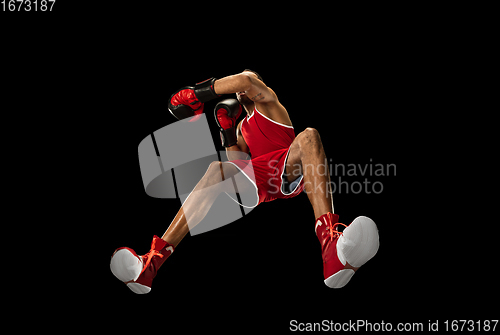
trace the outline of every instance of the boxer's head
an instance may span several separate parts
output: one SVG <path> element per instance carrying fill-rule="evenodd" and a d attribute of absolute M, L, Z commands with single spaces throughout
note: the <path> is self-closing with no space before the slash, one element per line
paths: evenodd
<path fill-rule="evenodd" d="M 238 101 L 244 106 L 249 106 L 251 109 L 253 109 L 253 107 L 250 107 L 250 106 L 254 104 L 254 102 L 243 93 L 245 92 L 237 92 L 236 95 Z M 256 72 L 252 70 L 248 69 L 246 69 L 242 72 L 249 72 L 256 76 L 256 78 L 262 81 L 263 83 L 263 80 L 261 76 Z"/>

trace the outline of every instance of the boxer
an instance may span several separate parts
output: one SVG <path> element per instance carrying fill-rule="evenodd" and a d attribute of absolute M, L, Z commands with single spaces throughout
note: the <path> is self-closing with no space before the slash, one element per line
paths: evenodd
<path fill-rule="evenodd" d="M 256 206 L 263 202 L 295 197 L 305 190 L 313 209 L 315 218 L 315 232 L 321 245 L 324 281 L 329 288 L 340 288 L 346 285 L 357 270 L 378 252 L 379 240 L 377 227 L 373 220 L 364 216 L 357 217 L 349 226 L 339 223 L 339 217 L 334 211 L 330 187 L 329 172 L 318 174 L 316 167 L 323 163 L 322 169 L 326 168 L 326 156 L 318 131 L 313 128 L 307 128 L 296 136 L 288 112 L 280 102 L 275 92 L 265 84 L 258 73 L 247 69 L 241 73 L 218 79 L 212 78 L 192 86 L 183 87 L 172 95 L 169 101 L 169 110 L 176 118 L 194 120 L 203 112 L 204 103 L 226 94 L 236 94 L 237 100 L 227 98 L 216 105 L 214 114 L 229 161 L 211 163 L 207 171 L 186 200 L 162 237 L 154 236 L 150 251 L 141 257 L 129 248 L 118 248 L 113 255 L 110 264 L 112 273 L 134 292 L 141 294 L 151 291 L 152 281 L 158 270 L 175 249 L 191 228 L 203 219 L 219 194 L 226 191 L 223 181 L 242 172 L 248 179 L 247 187 L 256 190 Z M 251 159 L 241 159 L 241 153 L 251 155 Z M 246 115 L 241 121 L 237 122 L 244 109 Z M 340 225 L 345 227 L 342 233 L 336 228 Z M 253 173 L 248 173 L 250 167 Z"/>

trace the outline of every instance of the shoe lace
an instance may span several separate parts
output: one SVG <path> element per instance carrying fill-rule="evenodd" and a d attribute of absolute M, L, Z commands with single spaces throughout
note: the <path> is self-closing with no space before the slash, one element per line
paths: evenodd
<path fill-rule="evenodd" d="M 329 232 L 330 237 L 331 241 L 343 234 L 343 232 L 340 232 L 334 229 L 339 225 L 341 225 L 347 228 L 348 226 L 342 223 L 337 223 L 333 224 L 333 225 L 329 222 L 326 228 Z"/>
<path fill-rule="evenodd" d="M 164 254 L 163 256 L 159 251 L 154 250 L 156 241 L 153 241 L 151 248 L 151 249 L 149 252 L 142 256 L 143 258 L 146 257 L 146 262 L 141 272 L 141 275 L 148 267 L 151 261 L 154 256 L 158 256 L 161 258 L 163 258 Z"/>

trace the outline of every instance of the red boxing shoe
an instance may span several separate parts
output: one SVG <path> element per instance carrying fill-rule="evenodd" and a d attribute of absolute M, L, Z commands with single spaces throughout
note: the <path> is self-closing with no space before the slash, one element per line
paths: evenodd
<path fill-rule="evenodd" d="M 152 242 L 150 251 L 144 255 L 138 256 L 134 250 L 124 247 L 116 249 L 112 256 L 110 266 L 112 272 L 116 277 L 127 285 L 134 293 L 141 294 L 149 293 L 151 290 L 152 282 L 158 270 L 165 261 L 174 251 L 174 247 L 155 235 Z"/>
<path fill-rule="evenodd" d="M 338 222 L 339 217 L 337 214 L 327 213 L 317 219 L 315 228 L 316 234 L 321 244 L 324 267 L 324 281 L 327 286 L 331 288 L 340 288 L 346 285 L 357 270 L 377 253 L 379 246 L 379 239 L 377 226 L 370 218 L 362 216 L 358 217 L 348 226 Z M 339 232 L 334 228 L 341 224 L 346 227 L 343 232 Z"/>

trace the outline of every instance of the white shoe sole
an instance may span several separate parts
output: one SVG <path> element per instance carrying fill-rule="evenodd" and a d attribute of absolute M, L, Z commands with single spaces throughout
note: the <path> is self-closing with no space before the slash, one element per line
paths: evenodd
<path fill-rule="evenodd" d="M 130 290 L 137 294 L 146 294 L 150 292 L 151 290 L 151 288 L 138 283 L 132 282 L 130 283 L 128 283 L 127 286 Z"/>
<path fill-rule="evenodd" d="M 337 248 L 337 256 L 340 262 L 345 266 L 347 262 L 353 267 L 359 268 L 375 256 L 379 248 L 379 238 L 377 226 L 370 218 L 363 216 L 358 216 L 343 232 L 343 233 L 337 241 L 336 250 Z M 351 269 L 343 269 L 324 280 L 325 285 L 331 288 L 343 288 L 350 280 L 356 271 Z"/>
<path fill-rule="evenodd" d="M 111 271 L 115 277 L 124 282 L 134 281 L 138 278 L 141 273 L 143 267 L 143 263 L 142 258 L 136 256 L 128 249 L 124 248 L 119 250 L 115 252 L 111 259 L 110 265 Z"/>
<path fill-rule="evenodd" d="M 331 288 L 341 288 L 345 286 L 349 282 L 353 275 L 354 275 L 355 271 L 351 269 L 343 269 L 345 270 L 341 270 L 324 280 L 325 285 Z"/>

